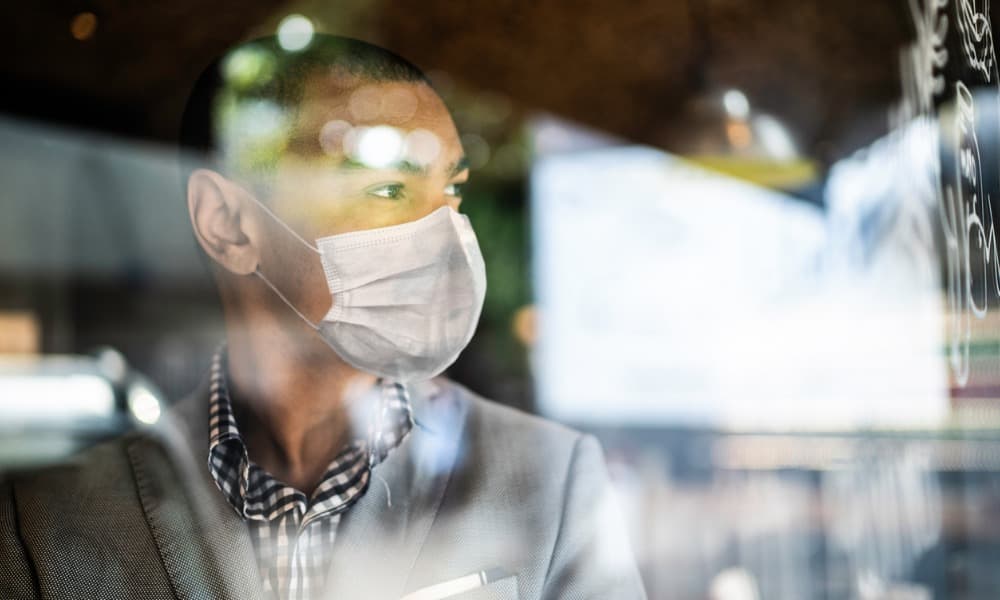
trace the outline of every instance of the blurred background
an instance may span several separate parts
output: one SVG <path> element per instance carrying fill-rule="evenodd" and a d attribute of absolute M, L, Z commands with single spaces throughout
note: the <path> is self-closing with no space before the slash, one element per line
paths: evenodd
<path fill-rule="evenodd" d="M 259 35 L 319 31 L 360 38 L 389 48 L 427 70 L 456 120 L 473 173 L 461 208 L 471 217 L 486 258 L 490 289 L 478 333 L 449 375 L 489 398 L 596 433 L 603 441 L 650 598 L 731 600 L 790 599 L 994 599 L 1000 597 L 1000 265 L 992 202 L 1000 199 L 1000 87 L 989 0 L 885 0 L 879 3 L 802 0 L 640 0 L 628 4 L 568 0 L 392 3 L 373 0 L 131 3 L 117 0 L 6 4 L 0 10 L 8 29 L 0 44 L 0 471 L 39 464 L 121 428 L 156 421 L 162 409 L 200 383 L 223 333 L 214 287 L 197 254 L 176 172 L 176 135 L 183 106 L 197 73 L 232 44 Z"/>

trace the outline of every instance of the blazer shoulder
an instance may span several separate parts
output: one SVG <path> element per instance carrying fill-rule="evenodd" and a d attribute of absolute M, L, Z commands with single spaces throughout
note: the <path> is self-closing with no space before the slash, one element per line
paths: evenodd
<path fill-rule="evenodd" d="M 444 397 L 452 397 L 464 416 L 461 436 L 459 473 L 488 482 L 490 487 L 503 487 L 516 493 L 543 494 L 551 498 L 560 496 L 572 462 L 581 445 L 591 437 L 565 426 L 486 399 L 455 383 L 447 382 L 449 392 Z"/>
<path fill-rule="evenodd" d="M 54 499 L 64 499 L 72 503 L 77 503 L 86 498 L 94 495 L 96 490 L 111 490 L 124 485 L 131 486 L 132 478 L 127 453 L 127 447 L 137 436 L 133 431 L 105 440 L 82 450 L 60 463 L 20 472 L 11 478 L 11 484 L 18 490 L 42 496 L 49 496 Z"/>
<path fill-rule="evenodd" d="M 459 384 L 448 381 L 446 385 L 452 389 L 460 404 L 464 405 L 467 415 L 467 435 L 470 430 L 480 434 L 485 434 L 487 439 L 502 437 L 513 441 L 544 440 L 547 444 L 570 450 L 586 436 L 580 432 L 564 425 L 485 398 Z"/>
<path fill-rule="evenodd" d="M 63 464 L 20 474 L 10 480 L 11 496 L 16 514 L 19 538 L 25 549 L 39 588 L 60 597 L 126 597 L 162 598 L 170 586 L 141 501 L 129 451 L 139 432 L 131 432 L 90 447 Z"/>

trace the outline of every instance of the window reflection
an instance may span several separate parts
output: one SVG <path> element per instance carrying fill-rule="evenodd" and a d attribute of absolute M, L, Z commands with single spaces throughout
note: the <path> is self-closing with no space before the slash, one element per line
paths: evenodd
<path fill-rule="evenodd" d="M 176 166 L 198 159 L 171 139 L 196 68 L 224 48 L 259 34 L 276 35 L 275 52 L 248 45 L 223 61 L 219 129 L 231 167 L 252 177 L 275 169 L 289 148 L 310 160 L 340 161 L 326 172 L 288 165 L 285 189 L 312 183 L 310 203 L 333 205 L 345 172 L 392 169 L 399 178 L 358 183 L 359 197 L 389 205 L 408 196 L 402 180 L 441 160 L 447 146 L 431 126 L 410 126 L 420 100 L 404 88 L 357 87 L 335 119 L 315 107 L 292 112 L 263 93 L 289 61 L 329 32 L 377 41 L 420 62 L 454 120 L 470 181 L 447 181 L 438 191 L 473 222 L 486 264 L 488 291 L 476 336 L 447 376 L 496 401 L 596 435 L 602 443 L 629 537 L 649 598 L 782 599 L 992 598 L 996 596 L 998 438 L 1000 261 L 993 204 L 1000 195 L 1000 86 L 990 4 L 981 0 L 900 0 L 877 6 L 696 2 L 641 2 L 627 11 L 611 5 L 481 3 L 460 13 L 445 1 L 426 2 L 418 11 L 363 2 L 207 9 L 199 19 L 157 7 L 81 8 L 57 17 L 26 5 L 12 7 L 27 36 L 59 30 L 39 56 L 10 52 L 3 73 L 13 90 L 0 122 L 0 480 L 72 460 L 104 440 L 162 426 L 176 401 L 204 381 L 225 327 L 216 292 L 194 241 Z M 155 56 L 135 40 L 170 38 Z M 293 202 L 288 213 L 306 221 L 310 207 Z M 384 216 L 380 226 L 409 220 L 410 212 Z M 330 209 L 342 225 L 353 207 Z M 310 136 L 288 136 L 293 121 Z"/>

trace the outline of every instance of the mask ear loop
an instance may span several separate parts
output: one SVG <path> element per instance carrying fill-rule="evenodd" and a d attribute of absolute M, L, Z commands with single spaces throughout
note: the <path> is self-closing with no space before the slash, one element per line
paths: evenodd
<path fill-rule="evenodd" d="M 252 194 L 248 194 L 251 199 L 266 213 L 277 223 L 292 235 L 296 239 L 310 250 L 322 257 L 321 251 L 308 242 L 303 238 L 281 219 L 268 207 Z M 319 327 L 299 311 L 271 281 L 263 274 L 258 265 L 254 270 L 254 274 L 260 278 L 278 297 L 306 323 L 315 330 L 319 332 Z"/>
<path fill-rule="evenodd" d="M 253 201 L 276 222 L 289 232 L 294 237 L 310 250 L 317 254 L 322 255 L 321 251 L 303 238 L 287 224 L 281 219 L 267 206 L 252 194 L 248 194 Z"/>
<path fill-rule="evenodd" d="M 319 327 L 297 309 L 284 295 L 276 286 L 265 277 L 258 266 L 253 273 L 260 278 L 280 299 L 306 323 L 315 330 L 319 331 Z"/>

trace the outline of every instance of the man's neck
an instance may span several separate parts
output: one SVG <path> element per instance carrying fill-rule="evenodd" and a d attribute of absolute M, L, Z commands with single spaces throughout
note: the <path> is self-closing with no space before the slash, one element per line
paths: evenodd
<path fill-rule="evenodd" d="M 262 324 L 259 320 L 252 328 L 243 325 L 227 326 L 229 383 L 236 418 L 250 458 L 276 478 L 308 494 L 317 486 L 329 464 L 352 439 L 350 405 L 353 400 L 369 392 L 375 382 L 375 377 L 361 372 L 346 364 L 315 334 L 308 331 L 305 339 L 296 339 L 277 323 Z"/>

